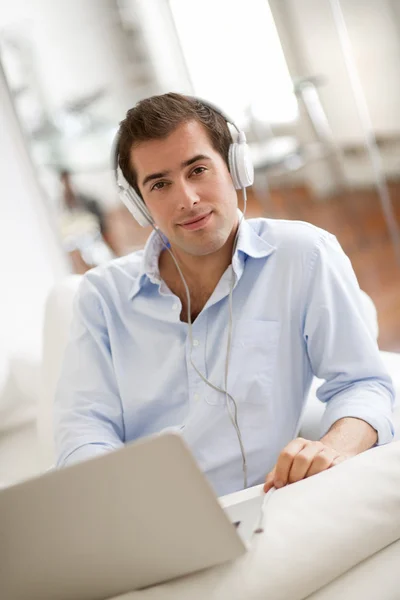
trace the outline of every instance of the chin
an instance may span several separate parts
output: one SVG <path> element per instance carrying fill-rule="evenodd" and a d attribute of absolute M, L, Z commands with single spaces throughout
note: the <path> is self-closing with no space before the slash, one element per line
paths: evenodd
<path fill-rule="evenodd" d="M 187 254 L 191 254 L 193 256 L 206 256 L 217 252 L 224 246 L 228 239 L 229 235 L 223 236 L 213 236 L 213 240 L 207 235 L 208 239 L 200 239 L 191 243 L 186 240 L 181 244 L 179 244 L 180 248 L 186 252 Z"/>
<path fill-rule="evenodd" d="M 169 238 L 172 245 L 189 255 L 196 256 L 206 256 L 219 251 L 227 242 L 231 235 L 235 223 L 228 223 L 226 218 L 224 219 L 217 219 L 207 227 L 200 231 L 186 232 L 182 236 L 182 232 Z M 214 217 L 216 216 L 214 212 Z"/>

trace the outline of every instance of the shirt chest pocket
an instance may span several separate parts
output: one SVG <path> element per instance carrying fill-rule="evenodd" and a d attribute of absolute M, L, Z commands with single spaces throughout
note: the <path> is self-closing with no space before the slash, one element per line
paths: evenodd
<path fill-rule="evenodd" d="M 280 329 L 280 323 L 276 321 L 248 320 L 240 320 L 235 323 L 233 332 L 230 356 L 228 378 L 228 391 L 238 404 L 265 404 L 268 400 L 271 393 L 277 359 Z M 211 404 L 218 404 L 225 403 L 224 394 L 211 394 L 207 401 Z"/>

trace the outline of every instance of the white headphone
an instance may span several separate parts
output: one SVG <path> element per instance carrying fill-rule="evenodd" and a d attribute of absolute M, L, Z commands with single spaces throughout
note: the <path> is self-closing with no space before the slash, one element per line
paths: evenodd
<path fill-rule="evenodd" d="M 233 120 L 228 117 L 223 111 L 210 102 L 197 98 L 186 96 L 186 98 L 195 100 L 221 115 L 227 123 L 231 124 L 237 131 L 237 141 L 230 144 L 228 156 L 229 169 L 235 189 L 243 189 L 252 185 L 254 180 L 254 170 L 248 145 L 247 145 L 245 133 L 237 127 Z M 138 223 L 143 227 L 150 225 L 154 225 L 154 221 L 142 198 L 130 184 L 126 180 L 119 165 L 119 135 L 118 133 L 114 143 L 113 152 L 113 160 L 115 171 L 116 180 L 119 190 L 119 197 L 129 211 Z"/>

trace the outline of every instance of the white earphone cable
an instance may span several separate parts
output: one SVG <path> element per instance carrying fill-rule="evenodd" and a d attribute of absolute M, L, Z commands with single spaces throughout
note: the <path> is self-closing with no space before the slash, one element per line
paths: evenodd
<path fill-rule="evenodd" d="M 187 300 L 187 314 L 190 349 L 190 353 L 189 357 L 190 363 L 202 380 L 213 389 L 224 394 L 225 396 L 228 413 L 237 435 L 239 443 L 242 459 L 244 490 L 248 485 L 247 462 L 243 441 L 238 423 L 238 410 L 236 402 L 232 395 L 227 390 L 228 384 L 229 362 L 232 340 L 233 318 L 233 291 L 235 280 L 235 274 L 231 263 L 232 275 L 228 301 L 229 311 L 229 318 L 227 340 L 227 350 L 225 363 L 224 384 L 224 389 L 210 382 L 201 372 L 194 363 L 192 358 L 193 344 L 190 291 L 180 267 L 173 253 L 161 235 L 157 227 L 152 224 L 154 230 L 171 256 L 180 276 L 186 292 Z M 247 195 L 246 188 L 242 188 L 244 207 L 243 213 L 240 218 L 238 227 L 233 246 L 232 260 L 235 252 L 241 224 L 245 216 L 247 204 Z M 234 407 L 234 411 L 232 412 L 231 402 Z"/>
<path fill-rule="evenodd" d="M 234 397 L 227 391 L 228 385 L 229 363 L 231 350 L 233 322 L 233 290 L 236 278 L 232 263 L 238 239 L 241 224 L 245 216 L 247 204 L 247 197 L 246 186 L 251 185 L 253 181 L 253 170 L 249 161 L 246 162 L 244 153 L 237 150 L 236 146 L 240 147 L 246 143 L 246 137 L 233 120 L 216 106 L 210 102 L 194 98 L 221 115 L 227 123 L 231 124 L 238 133 L 237 142 L 229 147 L 229 162 L 232 179 L 236 189 L 242 189 L 244 204 L 244 209 L 240 219 L 234 242 L 231 263 L 232 275 L 228 301 L 229 311 L 229 319 L 227 339 L 227 350 L 224 374 L 224 388 L 215 385 L 204 376 L 194 363 L 192 358 L 193 346 L 193 338 L 191 314 L 191 302 L 189 289 L 177 260 L 155 224 L 143 201 L 131 187 L 123 175 L 119 162 L 119 135 L 118 133 L 113 148 L 113 163 L 117 185 L 120 191 L 120 198 L 136 220 L 143 226 L 150 224 L 159 237 L 162 243 L 173 259 L 184 286 L 187 299 L 187 304 L 190 351 L 189 359 L 191 365 L 203 381 L 213 389 L 224 394 L 228 413 L 237 434 L 242 457 L 244 484 L 244 488 L 247 488 L 248 483 L 246 455 L 238 422 L 238 408 Z M 239 173 L 237 165 L 239 158 L 243 166 Z"/>

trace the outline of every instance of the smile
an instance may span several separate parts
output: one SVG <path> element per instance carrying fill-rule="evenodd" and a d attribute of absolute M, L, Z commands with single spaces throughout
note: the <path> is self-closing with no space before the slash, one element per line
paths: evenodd
<path fill-rule="evenodd" d="M 187 230 L 197 230 L 202 228 L 207 224 L 211 217 L 212 213 L 213 212 L 211 212 L 206 215 L 200 217 L 195 220 L 182 224 L 180 226 Z"/>

